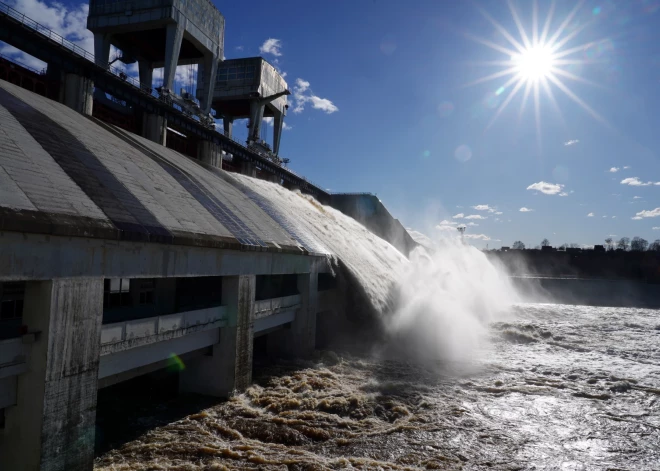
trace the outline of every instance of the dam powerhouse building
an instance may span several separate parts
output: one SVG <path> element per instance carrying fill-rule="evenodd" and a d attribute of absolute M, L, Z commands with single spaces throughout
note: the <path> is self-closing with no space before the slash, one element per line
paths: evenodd
<path fill-rule="evenodd" d="M 238 172 L 307 193 L 353 217 L 406 253 L 415 245 L 405 230 L 372 194 L 332 195 L 290 170 L 278 152 L 287 105 L 288 86 L 277 69 L 260 57 L 223 60 L 224 17 L 209 0 L 90 0 L 88 27 L 94 34 L 94 52 L 86 51 L 0 2 L 0 39 L 47 63 L 46 70 L 33 70 L 0 56 L 0 470 L 91 470 L 93 462 L 97 390 L 165 368 L 173 362 L 186 362 L 179 379 L 180 390 L 225 397 L 250 385 L 254 338 L 265 338 L 269 353 L 305 357 L 334 329 L 346 307 L 347 280 L 331 274 L 326 251 L 299 227 L 295 215 L 228 177 L 227 172 Z M 195 93 L 173 90 L 177 65 L 197 64 L 198 78 Z M 248 118 L 248 142 L 238 143 L 232 136 L 233 120 Z M 115 67 L 117 61 L 138 64 L 139 81 Z M 261 139 L 263 118 L 273 117 L 273 142 Z M 163 85 L 154 88 L 153 70 L 164 68 Z M 111 58 L 112 45 L 122 54 Z M 216 119 L 222 119 L 222 129 L 216 130 Z"/>

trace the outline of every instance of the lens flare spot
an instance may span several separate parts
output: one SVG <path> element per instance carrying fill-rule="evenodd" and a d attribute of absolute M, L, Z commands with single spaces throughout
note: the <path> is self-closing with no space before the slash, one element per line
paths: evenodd
<path fill-rule="evenodd" d="M 424 150 L 422 153 L 422 157 L 425 159 L 427 159 L 429 158 L 431 154 L 429 150 Z"/>
<path fill-rule="evenodd" d="M 397 48 L 397 44 L 395 38 L 389 34 L 382 38 L 380 45 L 380 49 L 382 53 L 386 55 L 390 55 L 394 53 Z"/>
<path fill-rule="evenodd" d="M 438 111 L 439 115 L 443 118 L 446 118 L 452 115 L 454 110 L 454 106 L 452 102 L 448 101 L 444 101 L 438 105 Z"/>
<path fill-rule="evenodd" d="M 594 7 L 592 11 L 592 14 L 595 16 L 599 15 L 601 12 L 602 11 L 600 6 L 596 6 L 598 7 Z"/>
<path fill-rule="evenodd" d="M 181 371 L 185 369 L 185 364 L 181 358 L 176 354 L 172 352 L 168 358 L 167 365 L 167 369 L 171 371 Z"/>
<path fill-rule="evenodd" d="M 469 146 L 465 145 L 460 145 L 455 151 L 454 155 L 456 159 L 460 162 L 466 162 L 471 159 L 472 155 L 472 151 Z"/>
<path fill-rule="evenodd" d="M 555 180 L 560 182 L 564 182 L 568 181 L 569 177 L 569 169 L 564 166 L 558 165 L 553 169 L 552 173 Z"/>
<path fill-rule="evenodd" d="M 494 109 L 498 107 L 500 103 L 500 97 L 497 93 L 489 92 L 484 98 L 482 102 L 484 108 L 490 109 Z"/>

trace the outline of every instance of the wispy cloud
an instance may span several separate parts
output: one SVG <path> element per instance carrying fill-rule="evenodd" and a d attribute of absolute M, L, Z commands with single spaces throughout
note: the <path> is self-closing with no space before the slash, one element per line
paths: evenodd
<path fill-rule="evenodd" d="M 504 213 L 501 211 L 497 211 L 496 210 L 495 215 L 501 215 Z"/>
<path fill-rule="evenodd" d="M 641 197 L 639 196 L 634 196 L 633 199 L 641 199 Z"/>
<path fill-rule="evenodd" d="M 563 192 L 559 193 L 560 198 L 561 197 L 565 197 L 569 195 L 570 194 L 566 192 Z"/>
<path fill-rule="evenodd" d="M 328 114 L 331 114 L 338 111 L 338 107 L 332 103 L 329 99 L 318 97 L 312 93 L 309 82 L 301 78 L 297 78 L 293 90 L 293 102 L 294 106 L 293 111 L 295 113 L 301 113 L 304 109 L 307 103 L 311 104 L 312 108 L 321 110 Z"/>
<path fill-rule="evenodd" d="M 594 213 L 592 212 L 591 212 L 587 214 L 587 217 L 594 217 Z"/>
<path fill-rule="evenodd" d="M 617 167 L 611 167 L 609 170 L 610 173 L 615 173 L 619 171 L 621 169 Z"/>
<path fill-rule="evenodd" d="M 652 230 L 660 230 L 660 226 L 655 226 L 657 227 L 652 227 Z"/>
<path fill-rule="evenodd" d="M 490 237 L 484 234 L 465 234 L 464 237 L 468 239 L 472 239 L 486 241 L 490 241 L 491 239 Z"/>
<path fill-rule="evenodd" d="M 472 219 L 479 220 L 483 220 L 488 218 L 477 214 L 473 214 L 475 215 L 471 215 L 465 216 L 465 219 L 467 219 L 474 220 Z"/>
<path fill-rule="evenodd" d="M 244 46 L 242 45 L 238 45 L 240 46 L 236 46 L 235 49 L 237 51 L 242 51 L 244 50 Z"/>
<path fill-rule="evenodd" d="M 650 181 L 646 182 L 642 182 L 638 177 L 630 177 L 622 180 L 620 183 L 625 185 L 636 186 L 641 186 L 660 185 L 660 182 L 654 182 Z"/>
<path fill-rule="evenodd" d="M 632 167 L 630 166 L 624 166 L 623 169 L 629 169 Z"/>
<path fill-rule="evenodd" d="M 453 221 L 446 220 L 442 220 L 439 224 L 440 225 L 451 225 L 453 226 L 458 224 L 457 222 Z"/>
<path fill-rule="evenodd" d="M 491 207 L 487 204 L 483 204 L 481 205 L 476 205 L 471 207 L 474 209 L 480 211 L 487 211 L 491 213 L 495 213 L 496 211 L 496 209 L 492 207 Z"/>
<path fill-rule="evenodd" d="M 475 226 L 479 226 L 479 224 L 472 222 L 470 222 L 466 224 L 466 226 L 475 227 Z"/>
<path fill-rule="evenodd" d="M 527 190 L 536 190 L 548 195 L 555 195 L 560 193 L 565 185 L 559 184 L 553 184 L 542 181 L 540 182 L 531 184 L 527 188 Z"/>
<path fill-rule="evenodd" d="M 574 139 L 564 142 L 564 145 L 567 146 L 571 146 L 576 144 L 580 142 L 578 139 Z"/>
<path fill-rule="evenodd" d="M 521 212 L 531 212 L 535 210 L 526 207 L 522 207 L 518 210 Z"/>
<path fill-rule="evenodd" d="M 464 213 L 459 213 L 453 216 L 451 217 L 454 219 L 461 219 L 465 217 Z"/>
<path fill-rule="evenodd" d="M 282 56 L 281 47 L 281 39 L 269 38 L 260 46 L 259 50 L 261 54 L 269 54 L 278 57 Z"/>
<path fill-rule="evenodd" d="M 652 210 L 644 210 L 637 213 L 636 214 L 632 219 L 637 220 L 645 218 L 660 217 L 660 207 L 659 207 Z"/>
<path fill-rule="evenodd" d="M 457 228 L 453 226 L 447 225 L 436 225 L 436 229 L 440 231 L 449 232 L 456 232 L 457 230 Z"/>

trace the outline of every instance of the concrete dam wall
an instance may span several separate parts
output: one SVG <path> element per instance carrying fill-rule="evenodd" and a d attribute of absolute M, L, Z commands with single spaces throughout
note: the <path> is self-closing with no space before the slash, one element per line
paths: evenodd
<path fill-rule="evenodd" d="M 245 389 L 251 382 L 253 338 L 265 336 L 269 354 L 302 357 L 312 353 L 317 337 L 330 338 L 337 326 L 349 321 L 344 314 L 367 310 L 382 316 L 391 308 L 395 280 L 408 261 L 400 251 L 349 216 L 310 197 L 275 184 L 223 171 L 121 129 L 106 124 L 6 82 L 0 81 L 0 303 L 0 468 L 88 470 L 92 467 L 97 390 L 173 365 L 180 365 L 179 388 L 183 391 L 225 397 Z"/>

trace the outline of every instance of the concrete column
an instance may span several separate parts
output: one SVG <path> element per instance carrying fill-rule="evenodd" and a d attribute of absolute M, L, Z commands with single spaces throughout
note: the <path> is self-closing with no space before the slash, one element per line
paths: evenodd
<path fill-rule="evenodd" d="M 62 82 L 60 88 L 60 102 L 72 109 L 80 113 L 91 116 L 93 108 L 93 93 L 94 89 L 92 80 L 76 74 L 68 73 L 62 74 Z"/>
<path fill-rule="evenodd" d="M 210 113 L 215 85 L 217 71 L 220 61 L 218 55 L 207 53 L 204 58 L 203 62 L 200 66 L 198 76 L 202 78 L 203 88 L 197 93 L 200 100 L 200 106 L 204 114 L 207 115 Z"/>
<path fill-rule="evenodd" d="M 278 156 L 281 139 L 281 136 L 284 122 L 283 120 L 284 114 L 279 111 L 274 111 L 274 119 L 273 126 L 274 124 L 273 143 L 273 153 Z"/>
<path fill-rule="evenodd" d="M 106 68 L 108 66 L 110 51 L 111 42 L 109 34 L 99 33 L 94 33 L 94 48 L 95 62 L 102 67 Z"/>
<path fill-rule="evenodd" d="M 0 469 L 31 471 L 61 470 L 74 471 L 87 471 L 93 468 L 98 371 L 103 303 L 103 278 L 84 278 L 29 282 L 26 286 L 23 322 L 29 330 L 39 332 L 27 358 L 28 371 L 17 378 L 17 405 L 6 410 L 6 429 L 0 447 Z"/>
<path fill-rule="evenodd" d="M 316 333 L 316 316 L 318 309 L 318 274 L 315 270 L 307 274 L 298 275 L 298 290 L 301 296 L 301 305 L 295 314 L 295 318 L 289 329 L 285 329 L 274 332 L 268 336 L 267 347 L 270 353 L 286 357 L 302 358 L 310 356 L 315 349 Z"/>
<path fill-rule="evenodd" d="M 185 27 L 185 19 L 181 18 L 181 22 L 174 24 L 168 24 L 166 27 L 166 45 L 164 65 L 163 87 L 172 91 L 178 61 Z"/>
<path fill-rule="evenodd" d="M 223 117 L 223 127 L 225 135 L 232 137 L 233 127 L 233 118 L 225 117 Z"/>
<path fill-rule="evenodd" d="M 245 276 L 223 277 L 222 282 L 222 302 L 227 308 L 227 326 L 220 329 L 220 342 L 212 347 L 212 353 L 189 364 L 180 374 L 180 390 L 186 392 L 192 392 L 220 397 L 227 397 L 233 394 L 243 392 L 252 382 L 253 329 L 256 280 L 254 274 Z"/>
<path fill-rule="evenodd" d="M 253 142 L 259 141 L 260 137 L 260 131 L 263 118 L 264 110 L 264 105 L 260 101 L 256 100 L 252 100 L 250 103 L 250 115 L 249 122 L 248 139 L 248 143 Z"/>
<path fill-rule="evenodd" d="M 143 88 L 147 88 L 151 89 L 153 86 L 153 72 L 154 68 L 152 63 L 142 60 L 138 62 L 140 84 Z"/>
<path fill-rule="evenodd" d="M 152 141 L 164 146 L 166 145 L 167 131 L 167 122 L 165 118 L 159 115 L 151 114 L 144 112 L 142 120 L 142 136 Z"/>
<path fill-rule="evenodd" d="M 222 167 L 222 152 L 220 148 L 216 143 L 209 141 L 204 140 L 198 142 L 197 149 L 197 158 L 204 163 L 220 168 Z"/>
<path fill-rule="evenodd" d="M 240 165 L 240 173 L 251 177 L 256 177 L 256 167 L 251 163 L 243 161 Z"/>

